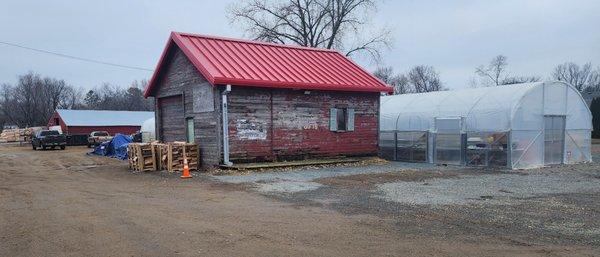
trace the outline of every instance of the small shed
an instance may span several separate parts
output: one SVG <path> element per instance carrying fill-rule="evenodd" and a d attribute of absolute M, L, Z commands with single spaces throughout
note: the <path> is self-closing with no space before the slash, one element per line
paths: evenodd
<path fill-rule="evenodd" d="M 88 135 L 93 131 L 106 131 L 112 135 L 117 133 L 126 134 L 132 134 L 137 132 L 145 121 L 154 117 L 154 112 L 136 111 L 123 111 L 101 110 L 79 110 L 57 109 L 48 121 L 48 126 L 60 126 L 63 133 L 70 135 Z"/>
<path fill-rule="evenodd" d="M 502 166 L 512 168 L 531 168 L 551 164 L 575 163 L 591 161 L 591 141 L 592 117 L 589 108 L 579 92 L 572 86 L 563 82 L 535 82 L 502 86 L 460 90 L 388 96 L 382 97 L 381 106 L 380 148 L 382 156 L 392 160 L 476 166 Z"/>
<path fill-rule="evenodd" d="M 184 33 L 172 32 L 145 93 L 145 97 L 154 97 L 156 106 L 156 131 L 158 140 L 175 141 L 179 140 L 198 143 L 200 149 L 201 163 L 204 167 L 222 164 L 231 165 L 232 161 L 241 162 L 300 159 L 311 157 L 376 155 L 379 114 L 379 99 L 381 92 L 391 92 L 392 89 L 340 53 L 330 50 L 292 46 Z"/>

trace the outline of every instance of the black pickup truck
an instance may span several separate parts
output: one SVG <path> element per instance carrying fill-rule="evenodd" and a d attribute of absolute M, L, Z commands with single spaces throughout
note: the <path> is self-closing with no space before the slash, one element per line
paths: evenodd
<path fill-rule="evenodd" d="M 53 149 L 56 147 L 60 147 L 61 150 L 64 150 L 66 147 L 66 135 L 61 134 L 57 131 L 51 130 L 43 130 L 37 132 L 34 136 L 31 141 L 33 150 L 38 150 L 36 149 L 40 147 L 45 150 L 49 147 Z"/>

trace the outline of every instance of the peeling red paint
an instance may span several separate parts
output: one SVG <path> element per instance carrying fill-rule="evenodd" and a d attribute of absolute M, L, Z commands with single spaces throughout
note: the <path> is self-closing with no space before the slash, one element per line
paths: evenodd
<path fill-rule="evenodd" d="M 373 155 L 377 153 L 378 118 L 378 94 L 337 93 L 325 92 L 313 92 L 305 95 L 304 91 L 284 90 L 248 90 L 236 88 L 229 94 L 229 112 L 230 158 L 239 161 L 269 160 L 282 159 L 297 159 L 309 157 L 368 155 Z M 334 132 L 329 130 L 329 108 L 342 106 L 355 109 L 355 131 L 341 132 Z M 266 135 L 265 140 L 253 140 L 239 136 L 240 132 L 236 123 L 241 119 L 246 123 L 252 123 L 265 129 Z M 269 94 L 273 94 L 274 102 L 271 108 Z"/>

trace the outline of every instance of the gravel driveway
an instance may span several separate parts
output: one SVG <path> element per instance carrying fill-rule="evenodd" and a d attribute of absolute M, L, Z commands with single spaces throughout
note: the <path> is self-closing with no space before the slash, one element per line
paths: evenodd
<path fill-rule="evenodd" d="M 317 206 L 332 209 L 349 215 L 370 214 L 395 220 L 397 230 L 410 235 L 419 236 L 425 234 L 432 236 L 446 237 L 460 235 L 474 235 L 508 240 L 517 244 L 573 244 L 600 247 L 600 165 L 594 163 L 563 165 L 527 170 L 497 170 L 477 168 L 391 162 L 386 164 L 351 167 L 334 167 L 295 169 L 284 171 L 258 172 L 245 175 L 217 176 L 211 177 L 221 182 L 247 185 L 251 190 L 272 198 L 302 206 Z M 596 145 L 594 159 L 600 160 L 599 150 Z"/>

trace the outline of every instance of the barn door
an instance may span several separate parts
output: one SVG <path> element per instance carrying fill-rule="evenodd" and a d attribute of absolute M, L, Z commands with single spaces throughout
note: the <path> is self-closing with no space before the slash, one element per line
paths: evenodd
<path fill-rule="evenodd" d="M 180 141 L 186 141 L 186 128 L 185 124 L 183 104 L 181 95 L 175 95 L 177 96 L 164 97 L 158 99 L 159 106 L 159 115 L 160 117 L 158 126 L 160 139 L 165 142 Z"/>

